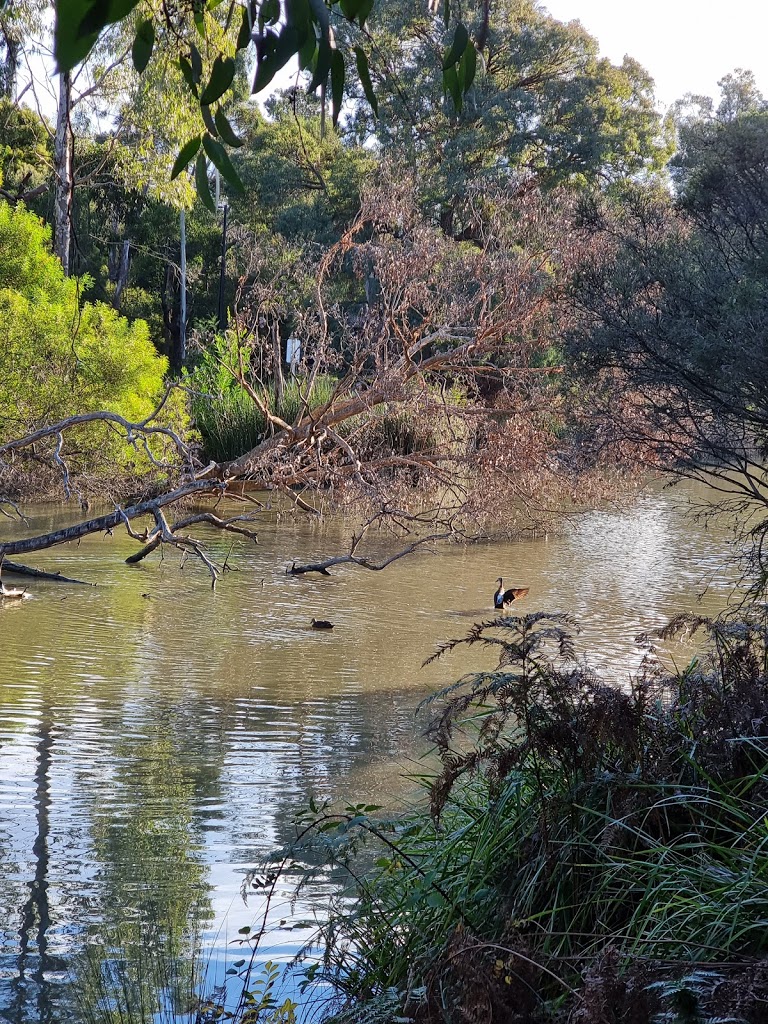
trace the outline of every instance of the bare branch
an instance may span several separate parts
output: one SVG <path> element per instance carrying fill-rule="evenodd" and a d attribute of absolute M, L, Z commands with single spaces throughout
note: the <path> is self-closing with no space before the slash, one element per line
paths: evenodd
<path fill-rule="evenodd" d="M 286 572 L 290 575 L 299 575 L 311 572 L 315 572 L 325 575 L 330 575 L 328 569 L 333 566 L 344 564 L 355 564 L 372 571 L 381 571 L 394 562 L 414 551 L 425 544 L 451 539 L 456 539 L 457 535 L 456 531 L 450 530 L 442 533 L 429 535 L 416 540 L 409 545 L 383 560 L 377 562 L 365 556 L 356 555 L 353 550 L 344 555 L 333 556 L 319 562 L 302 565 L 293 564 Z"/>

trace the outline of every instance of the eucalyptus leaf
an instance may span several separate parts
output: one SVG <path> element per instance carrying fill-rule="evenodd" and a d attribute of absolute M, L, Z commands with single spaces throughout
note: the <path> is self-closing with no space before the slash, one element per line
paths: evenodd
<path fill-rule="evenodd" d="M 358 46 L 355 50 L 357 71 L 367 100 L 372 109 L 374 114 L 378 115 L 378 105 L 372 84 L 367 56 L 362 48 Z"/>
<path fill-rule="evenodd" d="M 279 21 L 280 15 L 280 5 L 279 0 L 264 0 L 260 9 L 259 16 L 263 23 L 271 25 L 275 24 Z"/>
<path fill-rule="evenodd" d="M 195 44 L 191 41 L 190 46 L 190 61 L 194 78 L 195 84 L 198 85 L 202 79 L 203 71 L 203 64 L 202 57 L 199 50 Z"/>
<path fill-rule="evenodd" d="M 458 78 L 461 89 L 463 93 L 467 93 L 473 82 L 476 74 L 477 62 L 477 52 L 473 44 L 470 43 L 465 50 L 458 66 Z"/>
<path fill-rule="evenodd" d="M 340 6 L 343 16 L 353 22 L 357 17 L 366 0 L 340 0 Z"/>
<path fill-rule="evenodd" d="M 199 152 L 197 156 L 195 167 L 195 180 L 197 192 L 200 199 L 204 206 L 212 212 L 215 212 L 215 205 L 210 190 L 208 178 L 207 162 L 203 152 Z"/>
<path fill-rule="evenodd" d="M 453 100 L 456 110 L 460 112 L 462 108 L 462 91 L 459 83 L 457 70 L 455 65 L 453 65 L 443 71 L 443 87 L 445 95 L 450 95 Z"/>
<path fill-rule="evenodd" d="M 369 17 L 374 5 L 374 0 L 363 0 L 363 3 L 361 4 L 357 14 L 358 23 L 361 29 L 364 28 L 366 20 Z"/>
<path fill-rule="evenodd" d="M 190 61 L 185 56 L 181 55 L 178 62 L 182 74 L 189 88 L 196 97 L 198 96 L 198 91 Z"/>
<path fill-rule="evenodd" d="M 276 73 L 298 52 L 300 44 L 300 37 L 296 27 L 285 25 L 279 35 L 269 31 L 265 32 L 258 43 L 258 64 L 253 86 L 253 93 L 261 91 L 269 84 Z"/>
<path fill-rule="evenodd" d="M 331 63 L 332 123 L 337 124 L 341 109 L 343 98 L 343 94 L 345 78 L 345 66 L 343 56 L 339 50 L 334 50 L 332 54 Z"/>
<path fill-rule="evenodd" d="M 108 24 L 121 20 L 137 6 L 139 0 L 112 0 L 108 3 L 103 0 L 69 0 L 66 11 L 59 11 L 55 21 L 54 32 L 54 53 L 58 72 L 69 71 L 86 58 L 99 34 Z M 63 6 L 63 0 L 59 0 L 57 7 Z"/>
<path fill-rule="evenodd" d="M 219 135 L 226 145 L 237 148 L 244 144 L 244 140 L 237 135 L 233 129 L 229 121 L 221 108 L 217 108 L 214 117 L 215 124 Z"/>
<path fill-rule="evenodd" d="M 189 141 L 183 146 L 174 163 L 171 173 L 171 180 L 175 179 L 186 167 L 199 150 L 202 138 L 198 135 Z"/>
<path fill-rule="evenodd" d="M 223 57 L 219 55 L 214 62 L 209 81 L 200 98 L 201 105 L 209 105 L 219 99 L 230 86 L 233 80 L 235 72 L 235 61 L 230 57 Z"/>
<path fill-rule="evenodd" d="M 214 118 L 211 112 L 210 106 L 201 104 L 200 109 L 203 121 L 209 133 L 213 136 L 218 135 L 218 130 L 215 123 Z"/>
<path fill-rule="evenodd" d="M 152 19 L 148 19 L 139 23 L 132 47 L 132 60 L 135 70 L 140 74 L 144 71 L 151 57 L 155 42 L 155 31 Z"/>
<path fill-rule="evenodd" d="M 453 42 L 443 61 L 443 72 L 458 63 L 465 51 L 469 42 L 469 37 L 468 32 L 463 23 L 459 22 L 456 27 Z"/>
<path fill-rule="evenodd" d="M 252 35 L 252 29 L 248 9 L 244 7 L 242 10 L 242 19 L 236 43 L 236 49 L 241 50 L 247 48 L 251 41 Z"/>
<path fill-rule="evenodd" d="M 241 180 L 231 161 L 225 148 L 216 140 L 206 134 L 202 141 L 205 152 L 216 167 L 237 194 L 242 194 L 244 190 Z"/>
<path fill-rule="evenodd" d="M 318 43 L 318 49 L 316 63 L 313 77 L 308 88 L 308 92 L 312 92 L 320 85 L 324 84 L 327 80 L 331 65 L 333 50 L 328 39 L 321 38 Z"/>

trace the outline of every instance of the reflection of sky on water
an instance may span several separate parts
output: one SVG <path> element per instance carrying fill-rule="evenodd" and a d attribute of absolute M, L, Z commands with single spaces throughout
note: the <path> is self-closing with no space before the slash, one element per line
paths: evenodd
<path fill-rule="evenodd" d="M 640 660 L 634 634 L 660 625 L 682 608 L 713 612 L 727 603 L 726 534 L 679 518 L 673 494 L 646 495 L 632 510 L 591 512 L 568 535 L 522 543 L 421 552 L 379 574 L 341 567 L 329 578 L 285 576 L 285 566 L 346 550 L 350 529 L 331 524 L 322 531 L 289 518 L 260 528 L 260 546 L 243 545 L 229 558 L 239 566 L 212 593 L 203 573 L 188 562 L 182 572 L 173 556 L 128 569 L 120 560 L 132 549 L 125 537 L 90 538 L 68 552 L 46 553 L 38 562 L 99 583 L 95 588 L 37 585 L 33 598 L 9 614 L 0 609 L 0 1022 L 54 1020 L 35 987 L 40 977 L 66 979 L 70 958 L 88 934 L 98 936 L 101 919 L 130 918 L 133 904 L 170 913 L 196 903 L 212 972 L 228 959 L 240 928 L 253 925 L 261 910 L 258 893 L 244 906 L 239 891 L 246 872 L 293 835 L 293 814 L 313 796 L 400 805 L 414 787 L 398 778 L 424 747 L 414 709 L 426 693 L 494 660 L 488 653 L 461 651 L 422 670 L 421 663 L 443 641 L 464 634 L 474 621 L 491 617 L 495 577 L 532 589 L 512 612 L 562 611 L 580 620 L 582 648 L 602 671 L 622 684 Z M 287 911 L 283 897 L 272 909 L 264 955 L 285 961 L 297 947 L 297 934 L 280 924 Z M 40 910 L 51 917 L 41 968 L 37 927 Z M 334 632 L 320 635 L 308 628 L 311 616 L 333 620 Z M 210 541 L 224 558 L 231 543 L 214 534 Z M 26 972 L 25 989 L 17 984 L 20 963 Z M 42 515 L 33 532 L 48 526 Z M 710 585 L 700 605 L 694 598 Z"/>

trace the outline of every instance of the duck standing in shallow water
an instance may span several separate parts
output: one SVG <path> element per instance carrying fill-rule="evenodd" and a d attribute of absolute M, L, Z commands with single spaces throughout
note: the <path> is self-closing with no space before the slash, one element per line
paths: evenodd
<path fill-rule="evenodd" d="M 525 597 L 529 593 L 530 587 L 521 587 L 504 589 L 502 577 L 496 580 L 499 586 L 494 596 L 494 609 L 502 609 L 516 600 Z"/>

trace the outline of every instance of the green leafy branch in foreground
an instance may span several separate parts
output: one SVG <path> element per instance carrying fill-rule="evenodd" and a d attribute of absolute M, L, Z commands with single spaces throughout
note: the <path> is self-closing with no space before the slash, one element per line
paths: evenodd
<path fill-rule="evenodd" d="M 321 951 L 306 973 L 307 981 L 334 986 L 338 1019 L 485 1020 L 585 1024 L 763 1021 L 768 934 L 768 684 L 766 676 L 766 609 L 761 605 L 735 622 L 680 616 L 654 642 L 701 638 L 702 652 L 681 672 L 666 671 L 651 645 L 642 671 L 625 689 L 605 684 L 576 659 L 567 617 L 542 614 L 491 619 L 450 644 L 492 647 L 501 655 L 496 670 L 468 675 L 427 702 L 434 713 L 430 731 L 442 768 L 425 779 L 431 807 L 391 819 L 376 819 L 374 808 L 311 808 L 293 855 L 346 870 L 349 885 L 332 901 L 326 921 L 307 946 Z"/>
<path fill-rule="evenodd" d="M 178 64 L 187 88 L 199 105 L 206 131 L 183 144 L 173 167 L 174 178 L 194 159 L 196 184 L 201 201 L 212 211 L 214 206 L 205 171 L 207 157 L 238 194 L 244 189 L 226 149 L 242 144 L 220 104 L 234 87 L 237 55 L 253 47 L 257 61 L 252 93 L 261 93 L 293 58 L 310 77 L 308 92 L 330 88 L 333 125 L 339 120 L 347 81 L 347 61 L 353 60 L 367 102 L 375 114 L 379 111 L 367 55 L 361 45 L 339 46 L 332 24 L 332 16 L 355 27 L 362 36 L 374 7 L 374 0 L 249 0 L 245 4 L 238 0 L 183 0 L 179 3 L 160 0 L 151 16 L 137 21 L 131 52 L 134 69 L 141 75 L 149 65 L 160 30 L 176 36 L 180 50 Z M 71 71 L 90 54 L 102 31 L 133 16 L 141 0 L 56 0 L 55 53 L 59 72 Z M 458 112 L 474 80 L 483 38 L 472 41 L 463 22 L 457 21 L 442 63 L 443 87 Z M 221 27 L 234 38 L 234 53 L 220 48 Z M 443 0 L 443 19 L 447 30 L 451 20 L 450 0 Z M 194 26 L 192 34 L 184 29 L 187 23 Z"/>

